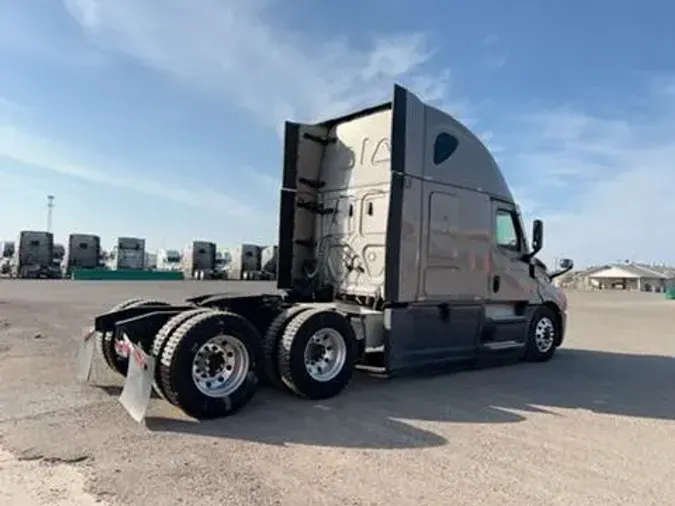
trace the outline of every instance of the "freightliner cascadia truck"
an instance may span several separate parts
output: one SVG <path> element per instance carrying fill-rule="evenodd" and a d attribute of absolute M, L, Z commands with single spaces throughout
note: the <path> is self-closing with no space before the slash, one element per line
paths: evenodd
<path fill-rule="evenodd" d="M 447 113 L 423 102 L 412 92 L 395 84 L 391 101 L 316 124 L 286 122 L 278 233 L 277 290 L 273 293 L 247 294 L 210 293 L 188 299 L 181 304 L 135 297 L 96 317 L 80 346 L 77 377 L 89 379 L 93 355 L 97 348 L 110 368 L 127 377 L 120 401 L 135 419 L 142 420 L 153 389 L 164 399 L 196 419 L 218 418 L 234 413 L 253 397 L 262 381 L 311 400 L 336 396 L 347 386 L 357 366 L 389 376 L 407 375 L 461 363 L 506 356 L 537 363 L 549 360 L 563 341 L 567 310 L 566 296 L 550 280 L 573 267 L 566 259 L 555 273 L 545 273 L 534 258 L 543 246 L 543 223 L 535 219 L 529 243 L 519 208 L 496 161 L 474 133 Z"/>

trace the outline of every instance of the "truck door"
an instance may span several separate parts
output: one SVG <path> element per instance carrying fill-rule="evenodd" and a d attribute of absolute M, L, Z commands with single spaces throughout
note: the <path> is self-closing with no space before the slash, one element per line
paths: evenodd
<path fill-rule="evenodd" d="M 488 299 L 494 302 L 515 303 L 529 300 L 534 289 L 534 283 L 529 274 L 529 264 L 523 260 L 523 255 L 527 252 L 524 233 L 521 228 L 517 210 L 513 203 L 493 198 L 492 203 L 493 244 L 492 251 L 491 272 L 488 289 Z"/>

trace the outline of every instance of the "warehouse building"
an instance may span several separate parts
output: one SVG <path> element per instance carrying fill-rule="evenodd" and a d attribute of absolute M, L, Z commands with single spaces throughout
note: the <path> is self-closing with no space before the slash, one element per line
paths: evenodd
<path fill-rule="evenodd" d="M 617 263 L 608 265 L 592 267 L 569 275 L 563 281 L 562 285 L 574 288 L 595 290 L 612 289 L 658 292 L 663 292 L 675 277 L 675 268 L 634 263 Z"/>

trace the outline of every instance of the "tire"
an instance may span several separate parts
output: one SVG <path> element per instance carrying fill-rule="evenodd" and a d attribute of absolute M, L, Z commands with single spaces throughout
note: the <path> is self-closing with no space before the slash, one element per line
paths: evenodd
<path fill-rule="evenodd" d="M 231 415 L 247 404 L 257 391 L 261 358 L 261 336 L 255 327 L 243 317 L 230 311 L 214 311 L 197 315 L 180 325 L 169 338 L 162 353 L 159 363 L 161 387 L 168 401 L 178 407 L 186 414 L 197 419 L 208 419 L 219 418 Z M 235 377 L 227 390 L 224 383 L 222 392 L 206 393 L 204 389 L 213 386 L 203 378 L 200 384 L 193 378 L 193 365 L 204 345 L 223 335 L 225 330 L 229 343 L 222 345 L 221 354 L 232 352 L 240 365 L 239 371 L 233 372 Z M 212 375 L 225 375 L 223 370 Z"/>
<path fill-rule="evenodd" d="M 335 396 L 345 388 L 351 379 L 358 354 L 355 333 L 349 321 L 338 312 L 322 309 L 314 309 L 297 314 L 287 325 L 279 344 L 278 356 L 280 377 L 284 384 L 296 394 L 313 400 L 325 399 Z M 305 363 L 305 350 L 314 334 L 327 332 L 333 335 L 329 339 L 330 348 L 319 348 L 323 353 L 330 350 L 344 358 L 335 362 L 331 375 L 320 379 L 311 375 Z M 314 373 L 327 374 L 326 370 L 315 365 L 312 369 Z M 334 349 L 341 348 L 342 354 Z"/>
<path fill-rule="evenodd" d="M 125 377 L 128 369 L 128 358 L 118 354 L 115 348 L 115 341 L 113 332 L 107 332 L 98 336 L 100 349 L 106 363 L 111 370 Z M 170 305 L 163 301 L 142 299 L 138 298 L 126 301 L 113 307 L 109 313 L 125 309 L 129 309 L 133 307 L 140 307 L 154 305 L 165 306 Z"/>
<path fill-rule="evenodd" d="M 104 333 L 97 333 L 96 340 L 97 338 L 97 345 L 98 349 L 106 364 L 110 369 L 115 370 L 113 363 L 108 353 L 108 349 L 105 344 L 104 339 Z M 130 305 L 139 302 L 143 300 L 142 298 L 134 298 L 118 304 L 112 307 L 108 312 L 109 313 L 124 309 Z"/>
<path fill-rule="evenodd" d="M 184 323 L 197 315 L 213 310 L 209 308 L 196 308 L 196 309 L 185 311 L 174 316 L 166 322 L 158 332 L 154 338 L 151 353 L 159 364 L 160 359 L 168 340 L 177 329 Z M 154 390 L 163 398 L 168 400 L 166 395 L 163 390 L 160 375 L 160 368 L 157 364 L 155 371 L 153 385 Z"/>
<path fill-rule="evenodd" d="M 263 338 L 262 345 L 264 378 L 268 384 L 284 390 L 287 389 L 286 384 L 282 381 L 279 370 L 279 344 L 288 325 L 295 316 L 311 308 L 307 306 L 293 306 L 282 311 L 272 322 L 268 328 Z"/>
<path fill-rule="evenodd" d="M 552 309 L 542 306 L 535 311 L 528 329 L 528 335 L 525 355 L 524 359 L 529 362 L 544 362 L 550 360 L 556 351 L 556 339 L 561 331 L 558 315 Z"/>

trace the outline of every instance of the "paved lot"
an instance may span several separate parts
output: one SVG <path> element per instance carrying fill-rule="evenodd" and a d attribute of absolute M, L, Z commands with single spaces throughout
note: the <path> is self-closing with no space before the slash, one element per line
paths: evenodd
<path fill-rule="evenodd" d="M 108 504 L 148 505 L 184 504 L 217 505 L 473 505 L 675 505 L 675 360 L 675 303 L 650 294 L 606 293 L 570 293 L 571 315 L 566 345 L 550 363 L 515 365 L 432 378 L 386 382 L 359 376 L 342 396 L 319 404 L 264 390 L 237 417 L 196 425 L 162 401 L 153 400 L 146 428 L 131 421 L 116 400 L 121 381 L 98 366 L 95 379 L 103 388 L 77 384 L 71 375 L 77 340 L 91 315 L 133 295 L 162 297 L 173 301 L 207 290 L 257 290 L 265 283 L 115 283 L 0 281 L 0 446 L 16 457 L 0 452 L 0 503 L 10 505 L 18 478 L 41 489 L 30 496 L 35 504 L 54 504 L 71 493 L 69 504 L 91 504 L 93 498 Z M 86 479 L 89 496 L 75 489 Z"/>

